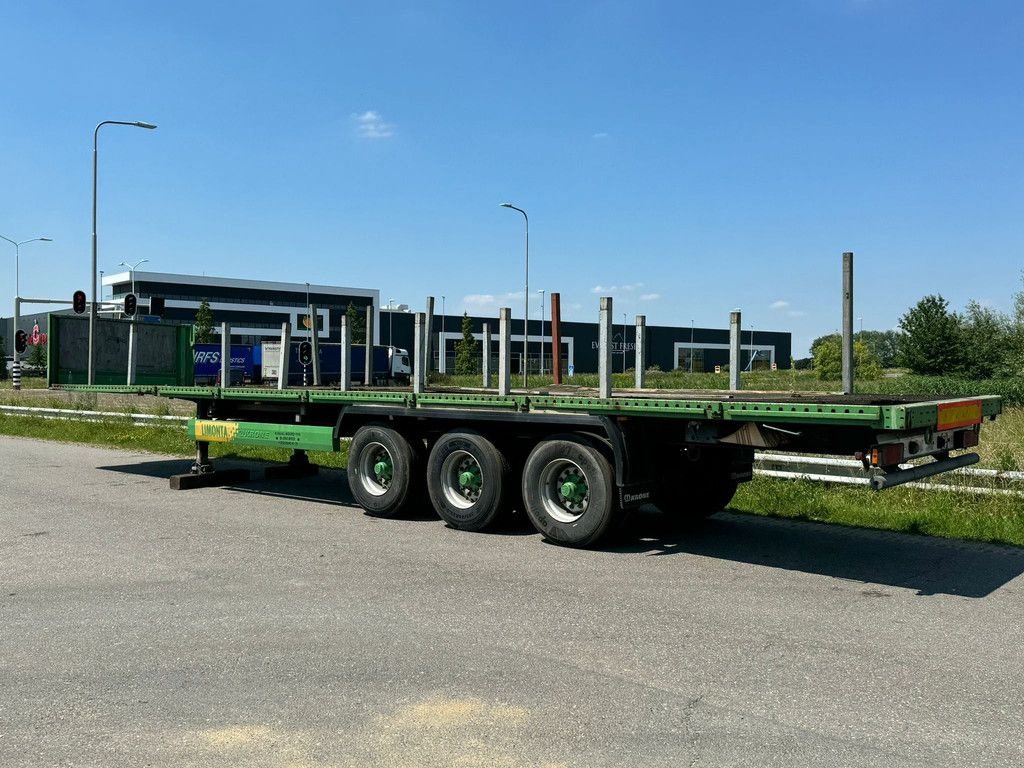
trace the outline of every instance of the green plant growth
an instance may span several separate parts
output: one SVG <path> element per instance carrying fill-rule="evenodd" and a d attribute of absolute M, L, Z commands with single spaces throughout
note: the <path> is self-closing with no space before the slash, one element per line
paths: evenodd
<path fill-rule="evenodd" d="M 213 315 L 208 300 L 204 297 L 201 301 L 196 313 L 193 329 L 193 340 L 195 344 L 199 344 L 210 343 L 214 341 L 213 328 Z"/>
<path fill-rule="evenodd" d="M 456 375 L 472 375 L 480 372 L 480 343 L 472 336 L 472 322 L 467 313 L 464 312 L 462 323 L 462 339 L 457 342 L 455 346 L 456 355 L 455 362 Z"/>
<path fill-rule="evenodd" d="M 914 373 L 926 375 L 936 375 L 956 373 L 964 369 L 963 340 L 961 330 L 961 319 L 956 313 L 948 311 L 948 301 L 940 295 L 930 295 L 923 298 L 900 318 L 899 325 L 906 334 L 902 350 L 902 363 Z"/>
<path fill-rule="evenodd" d="M 29 365 L 37 369 L 42 369 L 47 367 L 47 344 L 37 344 L 32 346 L 26 361 Z"/>
<path fill-rule="evenodd" d="M 842 341 L 840 335 L 834 334 L 816 340 L 814 349 L 813 366 L 819 380 L 830 380 L 841 379 L 842 373 Z M 861 380 L 875 380 L 881 377 L 882 369 L 877 358 L 865 342 L 861 341 L 855 341 L 853 347 L 854 367 L 855 377 Z"/>
<path fill-rule="evenodd" d="M 346 312 L 351 333 L 353 344 L 366 344 L 366 323 L 364 311 L 362 312 L 350 301 L 347 307 Z"/>

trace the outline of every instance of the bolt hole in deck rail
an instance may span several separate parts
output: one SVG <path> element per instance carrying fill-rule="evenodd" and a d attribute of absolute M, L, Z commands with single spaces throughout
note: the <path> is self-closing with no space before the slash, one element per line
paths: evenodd
<path fill-rule="evenodd" d="M 650 502 L 683 519 L 703 518 L 727 506 L 739 484 L 752 478 L 755 450 L 856 457 L 879 490 L 977 463 L 976 453 L 952 454 L 978 445 L 981 423 L 1002 413 L 1002 400 L 994 395 L 950 400 L 848 394 L 644 390 L 638 373 L 637 389 L 612 390 L 610 354 L 601 354 L 597 390 L 563 387 L 513 390 L 510 385 L 510 310 L 502 309 L 499 316 L 499 364 L 497 388 L 426 388 L 424 315 L 416 314 L 412 380 L 409 387 L 354 386 L 344 378 L 338 387 L 279 387 L 98 386 L 65 388 L 84 391 L 146 394 L 193 401 L 197 411 L 188 428 L 197 448 L 191 472 L 172 478 L 172 486 L 180 489 L 238 481 L 214 469 L 209 457 L 209 443 L 290 448 L 293 459 L 283 472 L 300 478 L 314 472 L 305 451 L 339 451 L 342 439 L 351 437 L 347 470 L 351 494 L 369 515 L 396 517 L 426 499 L 452 528 L 476 531 L 491 527 L 514 508 L 524 509 L 535 528 L 551 541 L 572 546 L 591 546 L 612 530 L 624 511 Z M 602 335 L 611 330 L 611 300 L 602 299 Z M 347 359 L 350 334 L 342 330 L 342 356 Z M 930 462 L 900 469 L 908 461 L 925 458 Z"/>

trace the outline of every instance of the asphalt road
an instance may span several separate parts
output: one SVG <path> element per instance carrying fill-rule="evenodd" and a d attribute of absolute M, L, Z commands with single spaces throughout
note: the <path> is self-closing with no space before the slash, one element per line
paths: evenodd
<path fill-rule="evenodd" d="M 449 531 L 437 519 L 374 520 L 351 506 L 342 473 L 328 472 L 313 480 L 259 483 L 243 488 L 171 492 L 166 478 L 188 462 L 99 449 L 0 438 L 0 766 L 266 766 L 270 768 L 331 768 L 345 766 L 942 766 L 1019 766 L 1024 764 L 1024 551 L 723 514 L 698 533 L 659 536 L 653 519 L 613 549 L 580 552 L 551 546 L 521 527 L 492 535 Z"/>

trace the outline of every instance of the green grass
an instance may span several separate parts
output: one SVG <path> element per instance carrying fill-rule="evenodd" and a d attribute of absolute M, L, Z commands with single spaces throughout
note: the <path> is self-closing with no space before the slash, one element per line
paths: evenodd
<path fill-rule="evenodd" d="M 820 484 L 806 481 L 756 477 L 752 482 L 742 484 L 729 508 L 734 511 L 758 515 L 829 523 L 942 537 L 1024 546 L 1024 499 L 1006 495 L 987 495 L 949 492 L 901 487 L 879 492 L 866 488 Z"/>
<path fill-rule="evenodd" d="M 38 417 L 0 415 L 0 435 L 34 438 L 59 442 L 87 444 L 124 450 L 140 451 L 173 456 L 192 457 L 195 453 L 195 445 L 188 437 L 184 427 L 176 425 L 136 426 L 129 420 L 113 420 L 100 423 L 69 420 L 45 419 Z M 240 446 L 210 443 L 210 458 L 229 457 L 271 462 L 287 462 L 291 454 L 290 449 Z M 339 453 L 309 452 L 310 461 L 322 466 L 344 468 L 347 458 L 347 442 Z"/>

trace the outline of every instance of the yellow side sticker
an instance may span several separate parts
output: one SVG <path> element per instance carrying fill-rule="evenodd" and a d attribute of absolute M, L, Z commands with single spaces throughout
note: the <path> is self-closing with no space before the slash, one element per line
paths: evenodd
<path fill-rule="evenodd" d="M 197 440 L 201 440 L 209 442 L 229 442 L 233 441 L 238 430 L 238 424 L 229 422 L 196 420 L 195 425 L 195 436 Z"/>

